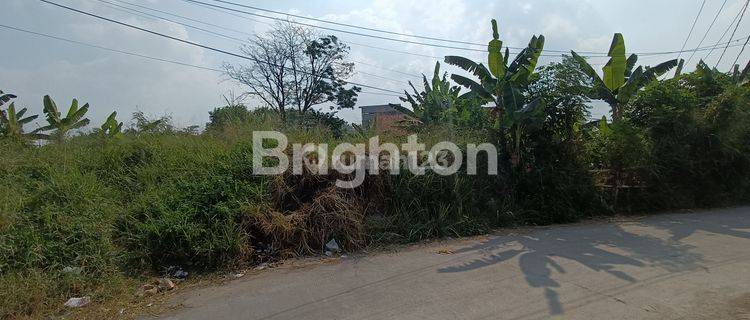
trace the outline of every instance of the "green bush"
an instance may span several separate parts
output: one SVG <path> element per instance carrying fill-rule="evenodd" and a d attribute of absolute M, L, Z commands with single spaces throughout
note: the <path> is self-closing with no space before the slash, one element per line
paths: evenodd
<path fill-rule="evenodd" d="M 646 135 L 651 144 L 649 156 L 652 161 L 648 171 L 648 191 L 644 196 L 649 208 L 655 209 L 704 207 L 732 204 L 747 198 L 750 175 L 747 142 L 750 135 L 748 131 L 750 103 L 748 87 L 736 87 L 725 75 L 717 74 L 709 76 L 696 72 L 672 80 L 653 83 L 636 96 L 628 113 L 634 125 Z"/>
<path fill-rule="evenodd" d="M 259 202 L 265 192 L 262 179 L 251 175 L 251 146 L 245 145 L 227 146 L 212 137 L 184 137 L 180 139 L 161 136 L 143 139 L 145 144 L 121 158 L 128 161 L 129 174 L 123 178 L 132 181 L 139 191 L 133 196 L 124 215 L 118 219 L 117 237 L 129 251 L 128 258 L 138 264 L 158 269 L 174 264 L 189 265 L 194 268 L 214 268 L 233 261 L 246 251 L 247 240 L 238 223 L 241 219 L 239 214 L 242 204 Z"/>

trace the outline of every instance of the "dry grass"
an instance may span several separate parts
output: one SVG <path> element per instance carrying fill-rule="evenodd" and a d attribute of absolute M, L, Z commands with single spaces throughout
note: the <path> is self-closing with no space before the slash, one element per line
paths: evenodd
<path fill-rule="evenodd" d="M 335 186 L 336 179 L 348 179 L 348 177 L 336 175 L 321 176 L 306 171 L 301 175 L 293 175 L 289 173 L 279 176 L 272 182 L 273 202 L 262 206 L 252 206 L 247 208 L 248 226 L 264 236 L 264 238 L 254 240 L 272 244 L 274 248 L 281 250 L 281 257 L 322 252 L 327 242 L 334 238 L 346 250 L 355 250 L 364 246 L 366 237 L 364 223 L 365 216 L 370 208 L 368 200 L 377 195 L 377 191 L 371 192 L 376 183 L 369 182 L 358 188 L 352 189 L 343 189 Z M 375 176 L 372 181 L 378 180 Z"/>

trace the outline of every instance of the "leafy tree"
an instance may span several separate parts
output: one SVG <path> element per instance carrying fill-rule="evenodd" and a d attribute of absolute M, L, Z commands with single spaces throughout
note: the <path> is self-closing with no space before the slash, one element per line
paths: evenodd
<path fill-rule="evenodd" d="M 259 98 L 285 118 L 287 109 L 292 108 L 303 114 L 314 106 L 329 102 L 334 103 L 338 109 L 354 107 L 360 87 L 347 87 L 346 79 L 352 76 L 354 71 L 354 64 L 347 61 L 349 47 L 334 36 L 318 36 L 309 29 L 296 26 L 291 23 L 280 23 L 267 33 L 254 37 L 241 47 L 241 51 L 249 60 L 249 64 L 245 65 L 225 63 L 224 69 L 229 77 L 248 87 L 248 94 Z"/>
<path fill-rule="evenodd" d="M 622 34 L 616 33 L 613 38 L 608 54 L 610 59 L 603 69 L 603 78 L 600 77 L 586 59 L 571 50 L 571 54 L 578 63 L 582 71 L 592 78 L 593 88 L 597 93 L 599 98 L 608 103 L 611 108 L 613 120 L 617 121 L 622 118 L 624 107 L 639 90 L 679 64 L 676 59 L 664 62 L 654 67 L 646 67 L 640 66 L 634 69 L 639 56 L 632 54 L 626 58 L 626 48 Z"/>
<path fill-rule="evenodd" d="M 235 104 L 213 109 L 215 110 L 209 112 L 209 121 L 206 125 L 206 130 L 220 130 L 230 124 L 241 124 L 245 123 L 251 119 L 253 115 L 244 104 Z"/>
<path fill-rule="evenodd" d="M 577 139 L 583 125 L 590 115 L 588 105 L 595 94 L 591 89 L 591 79 L 579 69 L 577 62 L 570 56 L 564 56 L 561 62 L 553 62 L 540 68 L 538 78 L 529 87 L 529 95 L 540 98 L 545 107 L 544 129 L 548 134 L 548 138 L 552 136 L 566 141 L 573 142 Z"/>
<path fill-rule="evenodd" d="M 45 139 L 52 140 L 59 143 L 63 142 L 69 131 L 81 128 L 89 124 L 90 120 L 84 117 L 88 110 L 90 105 L 86 104 L 80 108 L 79 108 L 77 99 L 73 99 L 70 107 L 65 117 L 62 116 L 55 103 L 50 97 L 49 95 L 45 95 L 43 100 L 44 104 L 44 110 L 48 124 L 37 131 L 42 132 L 52 130 L 52 133 L 41 135 Z"/>
<path fill-rule="evenodd" d="M 12 139 L 18 141 L 22 141 L 41 138 L 40 137 L 36 130 L 30 133 L 25 133 L 23 129 L 24 125 L 38 118 L 38 115 L 24 117 L 27 111 L 26 107 L 16 112 L 14 103 L 10 103 L 6 112 L 0 112 L 0 136 Z"/>
<path fill-rule="evenodd" d="M 287 125 L 297 126 L 308 129 L 316 129 L 322 126 L 323 127 L 328 129 L 334 137 L 338 138 L 342 136 L 345 131 L 349 128 L 346 121 L 336 116 L 336 112 L 328 112 L 313 110 L 303 113 L 296 110 L 290 110 L 286 120 L 285 119 Z"/>
<path fill-rule="evenodd" d="M 733 194 L 744 192 L 749 184 L 750 160 L 747 141 L 750 137 L 750 87 L 738 85 L 738 68 L 729 73 L 721 72 L 700 61 L 694 72 L 682 74 L 675 79 L 651 83 L 634 97 L 626 114 L 628 119 L 647 135 L 652 144 L 650 155 L 653 160 L 648 176 L 649 204 L 662 208 L 706 206 L 720 203 Z"/>
<path fill-rule="evenodd" d="M 423 75 L 423 82 L 424 90 L 420 92 L 415 87 L 410 80 L 408 83 L 414 92 L 413 95 L 405 91 L 405 97 L 400 97 L 401 101 L 408 102 L 411 106 L 411 110 L 398 105 L 393 105 L 396 109 L 409 116 L 419 125 L 428 125 L 445 123 L 450 112 L 455 110 L 457 101 L 459 98 L 460 87 L 454 86 L 447 80 L 447 72 L 440 76 L 440 63 L 436 62 L 433 76 L 431 81 L 427 81 L 427 76 Z"/>
<path fill-rule="evenodd" d="M 499 132 L 500 144 L 510 151 L 513 163 L 517 163 L 520 156 L 519 152 L 522 132 L 527 125 L 539 119 L 541 103 L 539 99 L 534 99 L 527 104 L 524 92 L 532 81 L 538 77 L 534 72 L 539 57 L 543 49 L 545 40 L 544 36 L 533 36 L 528 45 L 509 63 L 510 53 L 507 47 L 503 54 L 496 20 L 492 20 L 493 39 L 488 43 L 488 67 L 464 57 L 454 56 L 445 56 L 445 62 L 459 67 L 479 78 L 479 82 L 454 73 L 451 77 L 452 80 L 470 90 L 469 94 L 482 99 L 484 103 L 494 104 L 493 113 L 495 120 L 495 127 Z M 512 143 L 508 145 L 506 135 L 510 136 Z"/>
<path fill-rule="evenodd" d="M 132 113 L 132 118 L 134 121 L 126 132 L 137 134 L 159 134 L 172 133 L 176 131 L 172 123 L 172 118 L 169 116 L 163 116 L 157 119 L 149 119 L 142 110 Z"/>

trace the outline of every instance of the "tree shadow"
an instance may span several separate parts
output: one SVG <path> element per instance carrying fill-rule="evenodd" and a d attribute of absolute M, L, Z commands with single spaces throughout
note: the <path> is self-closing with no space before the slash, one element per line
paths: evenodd
<path fill-rule="evenodd" d="M 518 258 L 518 264 L 528 285 L 534 288 L 543 288 L 550 315 L 558 315 L 564 313 L 558 290 L 560 283 L 553 278 L 553 272 L 561 274 L 566 272 L 565 268 L 557 262 L 565 260 L 576 262 L 594 271 L 605 272 L 611 276 L 634 284 L 639 280 L 619 268 L 625 267 L 659 267 L 672 272 L 676 272 L 695 269 L 703 258 L 698 254 L 691 252 L 691 246 L 671 239 L 664 240 L 650 235 L 637 234 L 626 231 L 620 225 L 595 225 L 593 226 L 565 226 L 532 232 L 528 235 L 519 235 L 494 237 L 484 242 L 454 251 L 457 253 L 480 252 L 484 257 L 460 264 L 437 269 L 441 273 L 449 273 L 464 272 L 488 267 Z M 648 226 L 648 222 L 640 224 Z M 665 228 L 671 226 L 664 223 Z"/>
<path fill-rule="evenodd" d="M 746 207 L 724 209 L 710 214 L 710 219 L 706 219 L 706 214 L 697 214 L 691 213 L 671 215 L 666 218 L 649 224 L 655 227 L 670 232 L 672 241 L 681 241 L 699 231 L 736 237 L 741 238 L 750 239 L 750 208 Z"/>

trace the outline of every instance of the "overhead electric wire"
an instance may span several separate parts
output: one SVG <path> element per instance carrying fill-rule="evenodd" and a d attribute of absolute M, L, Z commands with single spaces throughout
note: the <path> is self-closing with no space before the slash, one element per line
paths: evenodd
<path fill-rule="evenodd" d="M 730 43 L 734 37 L 735 34 L 739 27 L 747 9 L 749 4 L 750 4 L 750 0 L 747 0 L 741 12 L 741 14 L 732 33 L 732 34 L 729 39 Z M 728 44 L 723 50 L 722 53 L 716 63 L 714 67 L 718 67 L 729 46 Z"/>
<path fill-rule="evenodd" d="M 360 91 L 359 94 L 366 94 L 383 96 L 398 97 L 399 97 L 400 99 L 401 95 L 397 95 L 393 94 L 376 92 L 364 91 Z"/>
<path fill-rule="evenodd" d="M 360 36 L 386 40 L 431 46 L 487 53 L 485 49 L 481 49 L 447 46 L 390 38 L 367 34 L 314 25 L 260 14 L 209 3 L 197 0 L 181 0 L 187 3 L 198 5 L 205 8 L 214 8 L 215 10 L 227 13 L 241 13 L 253 16 L 296 24 L 314 28 L 357 35 Z M 629 52 L 641 56 L 666 55 L 689 52 L 696 50 L 701 51 L 710 49 L 711 46 L 699 48 L 684 49 L 669 51 L 643 52 Z M 432 58 L 442 59 L 443 57 L 419 54 L 415 53 L 395 50 L 350 42 L 349 43 L 399 53 L 407 54 Z M 591 52 L 581 51 L 585 57 L 592 58 L 607 58 L 607 52 Z M 569 51 L 563 50 L 558 50 L 544 49 L 544 51 L 555 52 L 560 52 L 560 54 L 543 54 L 540 56 L 561 58 L 562 53 L 569 53 Z M 584 55 L 589 52 L 591 55 Z M 239 15 L 233 14 L 234 17 Z M 510 52 L 514 54 L 518 52 Z"/>
<path fill-rule="evenodd" d="M 379 66 L 375 64 L 373 64 L 366 62 L 354 60 L 351 60 L 356 63 L 379 68 L 386 70 L 387 70 L 404 75 L 414 77 L 421 79 L 422 79 L 422 75 L 418 74 L 405 72 L 397 70 Z"/>
<path fill-rule="evenodd" d="M 87 15 L 107 21 L 125 26 L 156 35 L 162 36 L 172 40 L 177 41 L 196 46 L 209 50 L 245 59 L 250 58 L 223 50 L 214 48 L 201 44 L 158 33 L 153 31 L 110 19 L 69 7 L 49 1 L 41 0 L 40 1 L 79 13 Z M 145 58 L 178 64 L 184 64 L 184 63 L 146 56 L 132 53 L 119 52 Z M 382 91 L 400 94 L 401 93 L 391 90 L 367 85 L 350 82 L 349 83 Z M 359 72 L 365 74 L 395 82 L 406 83 L 403 81 L 389 78 L 365 72 Z M 421 76 L 392 69 L 382 68 L 387 70 L 406 75 L 421 78 Z M 217 69 L 190 65 L 190 66 L 203 69 L 215 71 L 222 71 Z M 205 23 L 202 21 L 176 15 L 172 15 L 179 17 L 192 20 L 199 23 Z M 695 48 L 695 51 L 712 49 L 710 46 L 703 48 Z M 101 47 L 101 49 L 117 52 L 120 50 Z M 381 68 L 379 66 L 358 61 L 357 63 L 368 65 Z M 147 15 L 153 18 L 161 19 L 163 18 L 155 15 Z M 83 44 L 88 46 L 99 47 L 95 45 Z M 182 23 L 174 21 L 169 21 L 175 23 L 182 24 Z M 107 3 L 107 1 L 99 0 L 98 1 Z M 129 10 L 136 10 L 129 8 L 123 8 Z M 726 43 L 728 45 L 734 40 Z M 239 38 L 234 40 L 242 41 Z M 151 8 L 140 6 L 147 9 Z M 74 42 L 73 39 L 68 42 Z M 118 0 L 116 1 L 125 2 Z M 147 14 L 142 12 L 140 13 Z"/>
<path fill-rule="evenodd" d="M 716 48 L 720 47 L 721 43 L 721 42 L 724 38 L 729 32 L 734 24 L 740 16 L 742 12 L 742 7 L 740 7 L 740 9 L 734 17 L 733 19 L 724 31 L 721 36 L 716 42 L 713 47 L 706 55 L 703 59 L 704 61 L 713 53 Z"/>
<path fill-rule="evenodd" d="M 722 12 L 728 0 L 724 0 L 721 6 L 703 36 L 700 41 L 696 47 L 700 47 L 703 43 Z M 694 49 L 691 54 L 687 61 L 685 62 L 687 65 L 691 61 L 694 56 L 696 52 Z"/>
<path fill-rule="evenodd" d="M 486 43 L 480 43 L 465 41 L 449 39 L 418 35 L 396 32 L 374 28 L 360 26 L 351 24 L 343 23 L 322 19 L 288 13 L 247 5 L 235 2 L 220 0 L 212 0 L 212 1 L 260 11 L 282 15 L 307 20 L 347 27 L 365 30 L 375 32 L 421 39 L 428 40 L 478 46 L 482 46 L 483 47 L 487 45 Z M 524 49 L 522 48 L 516 48 L 510 47 L 513 49 Z"/>
<path fill-rule="evenodd" d="M 174 17 L 198 23 L 205 25 L 232 32 L 245 35 L 253 35 L 247 32 L 231 28 L 226 27 L 208 22 L 184 16 L 150 7 L 127 1 L 123 0 L 114 0 L 114 1 L 136 7 L 160 13 L 168 15 Z"/>
<path fill-rule="evenodd" d="M 736 65 L 739 60 L 740 57 L 744 51 L 748 43 L 749 41 L 750 43 L 750 36 L 748 36 L 740 51 L 737 56 L 732 65 Z"/>
<path fill-rule="evenodd" d="M 677 59 L 679 60 L 681 56 L 682 52 L 685 48 L 690 38 L 691 37 L 695 27 L 704 8 L 706 1 L 707 0 L 703 0 L 697 15 L 696 16 L 693 22 L 687 37 L 686 38 L 678 55 Z"/>
<path fill-rule="evenodd" d="M 39 1 L 65 9 L 77 13 L 85 15 L 116 24 L 130 28 L 175 41 L 223 54 L 246 60 L 253 60 L 252 58 L 239 54 L 191 41 L 182 39 L 162 33 L 123 22 L 98 15 L 47 0 L 39 0 Z M 370 85 L 348 81 L 344 81 L 353 85 L 376 90 L 398 94 L 401 94 L 399 92 Z M 276 67 L 280 67 L 268 61 L 259 61 L 262 63 Z M 330 80 L 335 80 L 333 79 L 326 78 Z"/>
<path fill-rule="evenodd" d="M 412 52 L 393 49 L 370 45 L 351 41 L 347 40 L 346 43 L 350 45 L 363 47 L 395 53 L 403 54 L 425 58 L 435 59 L 442 60 L 443 57 Z M 270 26 L 274 26 L 272 24 L 249 17 L 246 15 L 241 15 L 234 12 L 231 8 L 223 9 L 219 9 L 211 6 L 210 4 L 206 5 L 199 3 L 184 1 L 187 3 L 193 4 L 200 7 L 232 16 L 243 19 L 263 24 Z M 420 74 L 416 76 L 421 78 Z"/>
<path fill-rule="evenodd" d="M 21 28 L 8 25 L 0 24 L 0 28 L 4 28 L 14 31 L 64 42 L 116 53 L 145 59 L 187 67 L 220 73 L 224 73 L 224 70 L 177 61 L 163 58 L 156 57 L 124 50 L 107 47 L 80 41 L 67 38 Z M 360 91 L 359 94 L 367 94 L 400 97 L 399 95 L 366 91 Z"/>
<path fill-rule="evenodd" d="M 190 67 L 205 70 L 219 72 L 224 72 L 224 71 L 216 68 L 201 66 L 183 62 L 150 56 L 146 55 L 123 50 L 111 48 L 89 43 L 48 34 L 29 30 L 8 25 L 0 24 L 0 27 L 20 32 L 56 40 L 107 51 L 156 61 L 178 65 Z"/>
<path fill-rule="evenodd" d="M 390 81 L 396 83 L 404 84 L 408 84 L 408 82 L 402 80 L 390 78 L 375 74 L 366 72 L 364 71 L 354 71 L 357 73 L 363 74 L 371 77 L 378 78 L 383 80 Z"/>
<path fill-rule="evenodd" d="M 182 22 L 177 21 L 167 18 L 152 14 L 139 10 L 119 5 L 106 0 L 91 0 L 93 1 L 97 1 L 101 3 L 106 6 L 119 11 L 126 11 L 131 14 L 137 15 L 143 17 L 166 21 L 175 24 L 183 26 L 204 32 L 212 35 L 231 40 L 241 43 L 245 43 L 244 39 L 234 37 L 223 34 Z"/>
<path fill-rule="evenodd" d="M 369 37 L 378 39 L 405 43 L 437 47 L 450 49 L 485 52 L 485 49 L 478 49 L 461 47 L 444 45 L 421 42 L 408 40 L 398 39 L 368 34 L 357 32 L 338 29 L 315 25 L 302 22 L 287 20 L 280 18 L 237 9 L 204 2 L 195 0 L 183 0 L 190 3 L 195 3 L 231 11 L 268 19 L 277 20 L 314 28 L 360 36 Z"/>
<path fill-rule="evenodd" d="M 209 30 L 202 29 L 202 28 L 169 19 L 167 19 L 157 15 L 151 14 L 138 10 L 114 4 L 105 0 L 90 0 L 93 1 L 99 1 L 104 5 L 112 9 L 147 18 L 161 20 L 207 32 L 210 34 L 217 35 L 217 34 Z M 396 70 L 382 67 L 360 61 L 353 60 L 353 62 L 371 66 L 393 72 L 403 74 L 415 78 L 422 79 L 421 75 L 414 74 L 403 72 Z M 428 57 L 440 60 L 442 57 L 423 55 L 414 53 L 364 45 L 369 47 L 401 53 Z M 393 82 L 406 83 L 407 82 L 386 77 L 366 72 L 360 71 L 358 72 Z M 191 18 L 173 14 L 173 16 L 194 21 L 198 23 L 205 23 L 204 21 L 193 19 Z M 245 41 L 238 38 L 227 36 L 227 38 L 241 44 Z M 252 21 L 271 25 L 266 23 L 249 18 L 249 17 L 237 15 L 239 17 L 251 20 Z M 158 12 L 159 10 L 144 6 L 138 6 L 140 7 Z M 252 34 L 235 30 L 236 31 L 252 37 Z M 707 48 L 694 48 L 695 51 L 708 49 Z M 126 1 L 114 0 L 123 3 L 129 3 Z M 599 64 L 591 64 L 595 66 Z M 223 12 L 221 10 L 216 11 Z"/>
<path fill-rule="evenodd" d="M 159 20 L 163 20 L 180 25 L 197 29 L 209 33 L 209 34 L 223 36 L 223 35 L 207 30 L 202 29 L 195 27 L 191 25 L 161 17 L 161 16 L 151 14 L 138 10 L 118 5 L 110 2 L 106 0 L 94 0 L 98 1 L 111 8 L 120 11 L 122 11 L 139 16 Z M 402 81 L 375 74 L 362 71 L 357 72 L 368 75 L 377 78 L 393 82 L 399 82 L 397 83 L 407 84 L 407 82 Z M 232 37 L 228 37 L 228 39 L 233 40 L 241 44 L 245 44 L 245 41 L 241 39 Z M 142 6 L 143 8 L 149 9 L 148 7 Z M 127 3 L 124 1 L 115 0 L 117 1 Z M 199 23 L 202 21 L 194 20 Z"/>
<path fill-rule="evenodd" d="M 191 28 L 197 29 L 202 31 L 206 31 L 210 34 L 217 35 L 216 33 L 196 27 L 195 26 L 172 20 L 164 18 L 158 15 L 151 14 L 138 10 L 114 4 L 105 0 L 90 0 L 93 1 L 99 1 L 103 5 L 115 10 L 147 18 L 153 19 L 164 20 L 176 24 Z M 388 68 L 352 60 L 354 62 L 372 66 L 381 69 L 393 72 L 400 73 L 421 79 L 421 76 L 402 72 Z M 170 15 L 184 19 L 193 21 L 197 23 L 207 24 L 206 22 L 175 14 L 170 14 Z M 227 38 L 240 44 L 244 44 L 247 42 L 242 39 L 220 35 L 224 38 Z M 254 34 L 236 30 L 232 30 L 235 32 L 241 33 L 250 37 L 254 36 Z M 163 12 L 163 11 L 145 6 L 139 6 L 138 7 L 159 12 Z M 373 74 L 373 76 L 382 78 L 394 81 L 394 79 L 387 78 L 383 76 L 379 76 Z M 131 4 L 130 2 L 120 0 L 114 0 L 122 3 Z M 260 21 L 256 21 L 260 23 L 265 23 Z M 435 58 L 441 59 L 439 56 Z M 271 25 L 266 23 L 264 24 Z"/>
<path fill-rule="evenodd" d="M 486 49 L 479 49 L 445 45 L 408 40 L 392 38 L 381 36 L 357 32 L 345 30 L 310 24 L 302 22 L 284 19 L 242 10 L 204 2 L 196 0 L 182 0 L 186 2 L 198 4 L 245 14 L 274 20 L 287 22 L 308 27 L 325 30 L 360 36 L 373 38 L 383 40 L 434 47 L 448 49 L 479 52 L 486 52 Z M 560 54 L 547 55 L 543 54 L 540 56 L 551 56 L 558 57 Z M 551 50 L 546 50 L 551 52 Z"/>

